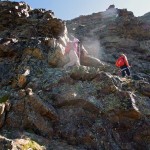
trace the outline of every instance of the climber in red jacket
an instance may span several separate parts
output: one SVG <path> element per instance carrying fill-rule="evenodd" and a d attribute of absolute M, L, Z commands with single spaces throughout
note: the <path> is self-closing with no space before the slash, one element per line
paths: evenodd
<path fill-rule="evenodd" d="M 121 69 L 122 77 L 125 77 L 127 73 L 127 76 L 130 76 L 130 68 L 129 70 L 130 66 L 128 62 L 127 58 L 124 54 L 120 54 L 122 55 L 118 58 L 116 62 L 116 66 L 120 68 Z"/>

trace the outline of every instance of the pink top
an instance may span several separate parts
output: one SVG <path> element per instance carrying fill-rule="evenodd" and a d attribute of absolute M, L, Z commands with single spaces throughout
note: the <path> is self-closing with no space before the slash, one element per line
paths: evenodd
<path fill-rule="evenodd" d="M 80 41 L 76 38 L 75 37 L 73 41 L 74 45 L 74 49 L 78 56 L 79 56 L 78 47 L 78 43 Z"/>

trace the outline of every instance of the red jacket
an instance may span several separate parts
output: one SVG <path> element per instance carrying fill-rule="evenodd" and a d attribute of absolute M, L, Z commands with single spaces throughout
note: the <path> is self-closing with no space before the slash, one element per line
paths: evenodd
<path fill-rule="evenodd" d="M 119 67 L 125 66 L 129 67 L 129 64 L 126 56 L 125 55 L 121 55 L 117 60 L 116 62 L 116 66 Z"/>

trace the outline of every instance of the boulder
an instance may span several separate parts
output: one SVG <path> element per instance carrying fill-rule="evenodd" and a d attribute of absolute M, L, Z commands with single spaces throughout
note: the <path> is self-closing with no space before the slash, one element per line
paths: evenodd
<path fill-rule="evenodd" d="M 7 117 L 6 120 L 6 126 L 10 128 L 19 128 L 21 127 L 30 129 L 35 131 L 36 133 L 37 131 L 44 136 L 52 137 L 53 133 L 53 130 L 51 126 L 51 122 L 59 121 L 58 120 L 58 116 L 53 106 L 48 103 L 47 104 L 44 102 L 29 89 L 27 91 L 28 95 L 24 95 L 22 99 L 23 100 L 17 101 L 16 100 L 12 107 L 11 111 Z M 22 118 L 21 120 L 18 118 Z M 14 117 L 15 115 L 15 119 Z M 48 118 L 50 119 L 47 119 Z"/>
<path fill-rule="evenodd" d="M 61 44 L 57 44 L 56 47 L 55 46 L 53 51 L 49 50 L 48 55 L 48 62 L 50 66 L 55 67 L 61 67 L 59 66 L 63 67 L 61 66 L 65 63 L 63 63 L 64 57 L 64 50 L 65 50 L 63 46 Z"/>

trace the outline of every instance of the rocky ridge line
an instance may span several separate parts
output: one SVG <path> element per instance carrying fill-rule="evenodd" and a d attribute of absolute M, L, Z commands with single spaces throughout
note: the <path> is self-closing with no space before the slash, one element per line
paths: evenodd
<path fill-rule="evenodd" d="M 90 55 L 85 56 L 81 66 L 65 70 L 61 67 L 67 62 L 64 58 L 64 50 L 68 37 L 68 31 L 63 21 L 54 17 L 52 12 L 41 9 L 32 10 L 26 3 L 8 2 L 0 2 L 0 17 L 2 29 L 0 33 L 1 38 L 0 43 L 0 68 L 1 72 L 0 77 L 0 129 L 0 147 L 2 150 L 9 149 L 28 149 L 30 148 L 39 150 L 50 149 L 86 150 L 89 149 L 141 149 L 149 149 L 150 145 L 149 135 L 150 131 L 149 127 L 150 123 L 149 99 L 150 87 L 148 78 L 138 78 L 138 80 L 128 79 L 124 80 L 116 75 L 112 75 L 109 66 L 105 65 Z M 38 33 L 33 30 L 35 28 Z M 47 16 L 45 20 L 45 15 Z"/>

